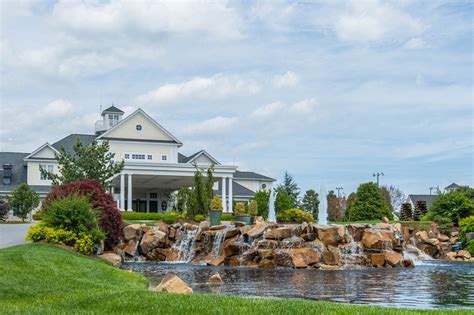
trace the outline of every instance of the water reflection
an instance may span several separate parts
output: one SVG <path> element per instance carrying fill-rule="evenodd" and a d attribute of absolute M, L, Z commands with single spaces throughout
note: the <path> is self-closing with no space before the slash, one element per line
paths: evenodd
<path fill-rule="evenodd" d="M 151 263 L 131 264 L 124 267 L 144 274 L 150 281 L 152 286 L 156 286 L 166 274 L 171 271 L 175 273 L 192 287 L 195 292 L 216 293 L 230 295 L 272 297 L 301 298 L 349 303 L 404 307 L 409 308 L 453 308 L 474 307 L 474 265 L 467 263 L 454 263 L 433 261 L 412 269 L 387 269 L 383 268 L 377 269 L 349 270 L 333 271 L 281 269 L 277 270 L 267 269 L 214 267 L 176 264 L 155 264 Z M 216 270 L 220 273 L 225 283 L 218 285 L 211 285 L 206 281 Z"/>

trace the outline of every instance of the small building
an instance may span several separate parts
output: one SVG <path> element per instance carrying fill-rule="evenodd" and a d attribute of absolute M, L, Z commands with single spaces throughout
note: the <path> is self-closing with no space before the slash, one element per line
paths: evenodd
<path fill-rule="evenodd" d="M 461 187 L 462 186 L 460 186 L 453 182 L 453 183 L 444 188 L 444 189 L 446 192 L 450 192 L 455 190 Z"/>
<path fill-rule="evenodd" d="M 430 209 L 432 204 L 434 201 L 438 196 L 439 195 L 427 195 L 421 194 L 417 195 L 413 194 L 409 194 L 411 195 L 408 195 L 407 200 L 406 202 L 410 203 L 413 209 L 415 209 L 418 201 L 422 201 L 426 202 L 427 207 L 428 211 Z"/>

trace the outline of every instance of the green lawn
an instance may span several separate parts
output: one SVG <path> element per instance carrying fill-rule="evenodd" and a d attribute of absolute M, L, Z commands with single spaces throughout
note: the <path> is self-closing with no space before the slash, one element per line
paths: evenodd
<path fill-rule="evenodd" d="M 148 290 L 148 281 L 142 276 L 113 268 L 108 263 L 77 254 L 51 245 L 37 243 L 18 246 L 0 250 L 0 314 L 17 313 L 134 313 L 166 314 L 325 314 L 445 314 L 451 312 L 421 311 L 412 311 L 372 307 L 356 306 L 324 302 L 278 299 L 258 299 L 199 294 L 187 295 L 179 295 L 153 292 Z"/>

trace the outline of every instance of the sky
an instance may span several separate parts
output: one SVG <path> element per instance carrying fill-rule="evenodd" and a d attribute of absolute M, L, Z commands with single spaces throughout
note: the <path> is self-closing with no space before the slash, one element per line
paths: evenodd
<path fill-rule="evenodd" d="M 285 171 L 290 172 L 302 190 L 341 187 L 347 196 L 362 182 L 374 181 L 373 172 L 382 172 L 381 185 L 393 185 L 408 193 L 428 194 L 430 187 L 444 187 L 451 183 L 474 185 L 473 162 L 473 75 L 473 45 L 474 5 L 472 1 L 384 1 L 368 0 L 346 1 L 196 1 L 192 2 L 124 1 L 34 1 L 2 0 L 0 4 L 1 16 L 0 151 L 30 152 L 46 142 L 53 143 L 71 133 L 92 134 L 101 109 L 113 104 L 129 113 L 141 107 L 185 144 L 179 151 L 189 155 L 203 148 L 224 164 L 237 165 L 240 170 L 251 170 L 281 180 Z"/>

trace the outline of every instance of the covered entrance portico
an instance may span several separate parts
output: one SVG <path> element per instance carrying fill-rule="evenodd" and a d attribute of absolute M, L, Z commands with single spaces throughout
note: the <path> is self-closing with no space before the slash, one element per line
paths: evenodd
<path fill-rule="evenodd" d="M 193 165 L 177 164 L 126 163 L 122 172 L 114 177 L 112 184 L 114 189 L 114 196 L 120 210 L 125 211 L 154 212 L 163 212 L 174 209 L 174 201 L 171 194 L 183 187 L 192 187 L 194 184 L 193 179 L 195 168 Z M 214 165 L 214 177 L 216 181 L 220 180 L 223 188 L 223 195 L 222 199 L 224 212 L 232 212 L 232 180 L 236 167 L 232 166 L 228 166 Z M 197 165 L 203 172 L 204 177 L 209 165 Z M 229 190 L 227 195 L 226 191 L 227 186 Z"/>

